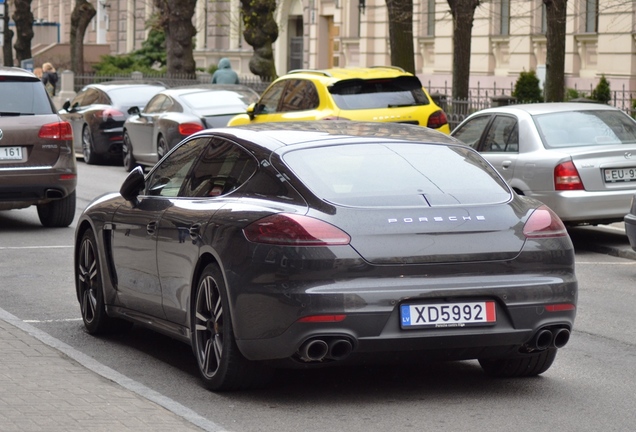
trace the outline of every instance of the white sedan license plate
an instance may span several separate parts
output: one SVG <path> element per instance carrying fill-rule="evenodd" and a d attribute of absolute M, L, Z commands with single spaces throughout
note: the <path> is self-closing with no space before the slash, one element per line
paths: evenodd
<path fill-rule="evenodd" d="M 624 182 L 636 181 L 636 168 L 624 168 L 620 169 L 605 169 L 604 172 L 605 182 L 609 183 Z"/>
<path fill-rule="evenodd" d="M 496 323 L 496 307 L 494 301 L 483 301 L 479 302 L 473 302 L 433 304 L 405 304 L 400 306 L 401 328 L 423 328 L 428 327 L 432 328 L 461 327 L 479 325 L 491 325 Z"/>
<path fill-rule="evenodd" d="M 23 147 L 0 147 L 0 160 L 19 160 L 17 161 L 23 160 L 24 151 Z"/>

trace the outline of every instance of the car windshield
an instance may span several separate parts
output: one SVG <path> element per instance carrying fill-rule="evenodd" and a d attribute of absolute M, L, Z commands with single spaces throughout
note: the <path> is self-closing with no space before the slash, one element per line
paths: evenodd
<path fill-rule="evenodd" d="M 121 87 L 108 90 L 108 94 L 115 106 L 144 106 L 155 94 L 164 89 L 163 87 L 151 86 L 137 86 L 133 87 Z"/>
<path fill-rule="evenodd" d="M 401 77 L 366 80 L 358 79 L 342 80 L 328 88 L 337 106 L 343 110 L 364 109 L 374 109 L 392 107 L 427 105 L 430 103 L 422 88 L 421 83 L 417 77 L 403 76 Z"/>
<path fill-rule="evenodd" d="M 255 102 L 259 97 L 253 93 L 246 91 L 234 91 L 218 90 L 216 91 L 200 92 L 185 94 L 181 97 L 184 102 L 193 109 L 202 109 L 235 106 L 243 107 Z"/>
<path fill-rule="evenodd" d="M 388 143 L 329 146 L 290 151 L 282 157 L 296 175 L 319 197 L 336 204 L 365 207 L 431 206 L 485 204 L 505 202 L 510 199 L 509 189 L 488 163 L 478 154 L 466 147 L 416 143 Z"/>
<path fill-rule="evenodd" d="M 9 115 L 32 114 L 38 115 L 55 113 L 46 92 L 45 88 L 41 81 L 36 79 L 20 79 L 0 77 L 0 115 Z"/>
<path fill-rule="evenodd" d="M 607 110 L 586 110 L 581 111 L 556 112 L 534 116 L 535 122 L 543 139 L 546 148 L 563 148 L 568 147 L 630 144 L 636 143 L 636 122 L 621 111 Z"/>

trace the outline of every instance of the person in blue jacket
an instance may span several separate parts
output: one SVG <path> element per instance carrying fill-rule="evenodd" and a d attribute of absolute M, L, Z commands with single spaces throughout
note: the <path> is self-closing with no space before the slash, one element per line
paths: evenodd
<path fill-rule="evenodd" d="M 212 77 L 212 84 L 239 84 L 239 78 L 237 73 L 232 69 L 231 65 L 230 60 L 226 58 L 222 58 L 218 64 L 218 69 L 214 73 Z"/>

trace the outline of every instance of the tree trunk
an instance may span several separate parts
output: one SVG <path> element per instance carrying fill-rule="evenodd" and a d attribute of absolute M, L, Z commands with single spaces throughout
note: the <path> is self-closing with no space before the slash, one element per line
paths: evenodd
<path fill-rule="evenodd" d="M 75 74 L 82 74 L 84 71 L 84 55 L 83 41 L 86 30 L 90 22 L 96 14 L 95 8 L 86 0 L 76 0 L 75 6 L 72 12 L 71 19 L 71 32 L 70 36 L 71 52 L 71 67 Z"/>
<path fill-rule="evenodd" d="M 409 72 L 415 74 L 414 48 L 413 35 L 413 0 L 386 0 L 389 22 L 389 32 L 391 65 L 398 66 Z"/>
<path fill-rule="evenodd" d="M 276 8 L 276 0 L 240 0 L 244 25 L 245 26 L 243 35 L 247 43 L 254 48 L 254 53 L 249 63 L 250 71 L 265 81 L 276 79 L 277 74 L 273 56 L 273 50 L 272 46 L 278 37 L 278 26 L 274 18 L 274 12 Z"/>
<path fill-rule="evenodd" d="M 12 16 L 15 24 L 16 32 L 16 42 L 14 46 L 18 63 L 19 66 L 22 60 L 28 59 L 32 59 L 31 44 L 34 34 L 32 26 L 34 19 L 31 9 L 31 0 L 14 0 L 14 12 Z"/>
<path fill-rule="evenodd" d="M 195 11 L 196 0 L 154 0 L 154 4 L 159 11 L 159 23 L 165 32 L 167 73 L 168 77 L 177 75 L 182 76 L 194 75 L 196 71 L 196 65 L 194 60 L 193 51 L 194 47 L 193 40 L 196 34 L 196 29 L 192 23 L 192 19 Z"/>
<path fill-rule="evenodd" d="M 462 100 L 467 100 L 469 96 L 470 68 L 472 31 L 475 10 L 480 4 L 481 0 L 447 0 L 450 7 L 453 18 L 453 67 L 452 96 L 453 101 Z M 457 109 L 463 105 L 460 105 L 454 108 L 454 113 L 458 113 Z M 466 111 L 464 108 L 460 111 Z"/>
<path fill-rule="evenodd" d="M 12 40 L 14 33 L 9 27 L 10 16 L 9 15 L 9 4 L 5 2 L 5 14 L 3 20 L 4 20 L 3 49 L 3 60 L 4 66 L 14 66 L 13 57 Z"/>
<path fill-rule="evenodd" d="M 546 6 L 547 29 L 546 34 L 546 76 L 544 90 L 544 97 L 546 102 L 561 102 L 564 100 L 565 86 L 565 54 L 566 32 L 567 6 L 567 0 L 542 0 Z"/>

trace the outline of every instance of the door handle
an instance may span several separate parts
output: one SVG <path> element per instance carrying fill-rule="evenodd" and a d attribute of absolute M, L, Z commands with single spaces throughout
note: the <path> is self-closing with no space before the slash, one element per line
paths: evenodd
<path fill-rule="evenodd" d="M 190 226 L 189 232 L 190 238 L 194 241 L 199 240 L 197 239 L 201 236 L 200 235 L 201 224 L 197 223 Z"/>
<path fill-rule="evenodd" d="M 503 169 L 507 169 L 512 165 L 512 161 L 508 160 L 502 162 L 502 167 Z"/>
<path fill-rule="evenodd" d="M 146 229 L 148 234 L 152 236 L 153 235 L 156 233 L 157 226 L 157 222 L 155 221 L 148 223 Z"/>

